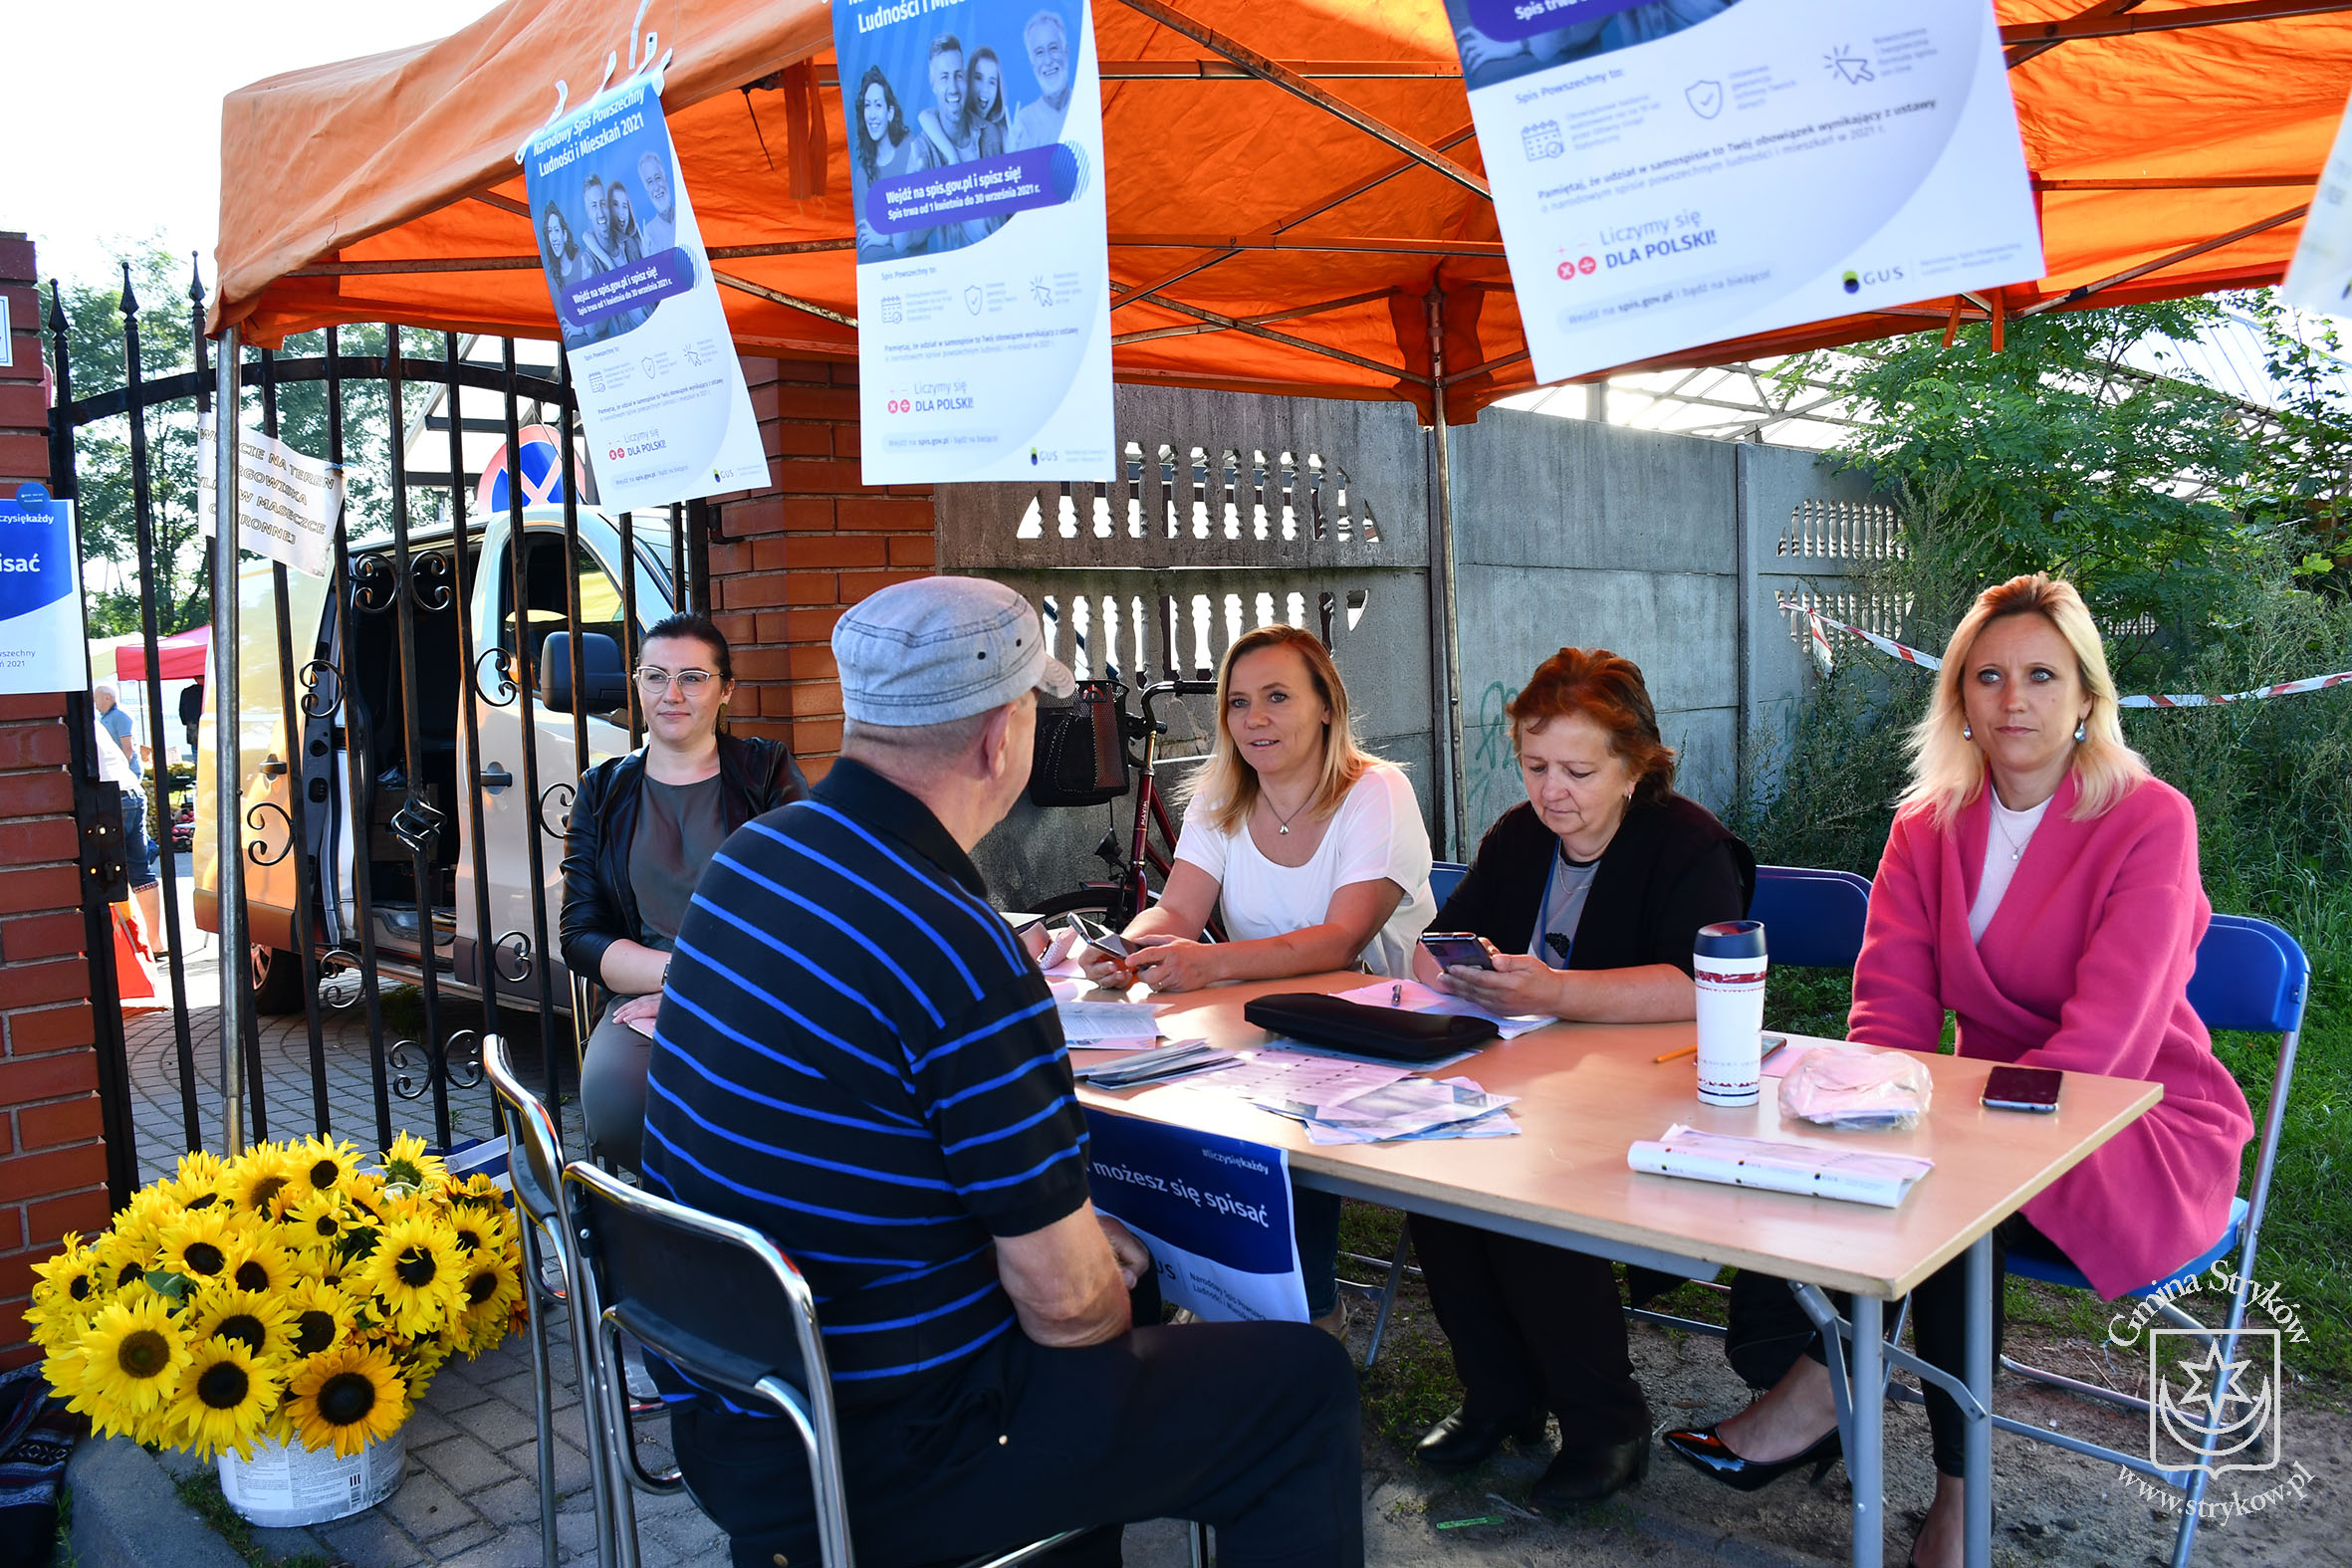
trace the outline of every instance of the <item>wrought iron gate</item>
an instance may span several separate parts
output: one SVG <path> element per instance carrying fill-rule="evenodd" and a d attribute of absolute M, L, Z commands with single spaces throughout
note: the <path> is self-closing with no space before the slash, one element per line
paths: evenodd
<path fill-rule="evenodd" d="M 555 949 L 557 873 L 577 775 L 595 758 L 639 743 L 643 729 L 633 681 L 591 715 L 586 634 L 609 635 L 631 669 L 641 629 L 672 609 L 708 605 L 707 523 L 700 503 L 642 519 L 584 505 L 568 368 L 525 366 L 515 341 L 364 328 L 357 353 L 330 327 L 311 355 L 243 352 L 228 382 L 207 361 L 202 283 L 190 281 L 193 363 L 159 378 L 141 374 L 138 302 L 126 266 L 120 300 L 123 384 L 77 395 L 64 302 L 52 284 L 52 489 L 78 500 L 77 435 L 118 419 L 127 423 L 129 521 L 136 538 L 145 728 L 153 762 L 169 1039 L 154 1073 L 134 1082 L 111 942 L 91 942 L 102 1081 L 118 1202 L 140 1180 L 132 1126 L 144 1105 L 149 1155 L 218 1142 L 204 1112 L 241 1075 L 244 1126 L 253 1139 L 321 1134 L 385 1147 L 401 1127 L 398 1102 L 429 1102 L 433 1143 L 490 1120 L 479 1060 L 482 1033 L 498 1028 L 526 1059 L 536 1044 L 543 1090 L 558 1119 L 577 1067 L 576 990 Z M 237 1045 L 243 1073 L 230 1073 L 217 1018 L 193 995 L 164 769 L 177 754 L 162 705 L 153 425 L 209 413 L 222 384 L 235 385 L 244 423 L 276 437 L 291 403 L 330 464 L 374 467 L 334 526 L 332 577 L 324 583 L 248 555 L 233 573 L 241 606 L 240 713 L 213 714 L 216 662 L 205 669 L 206 720 L 238 725 L 238 842 L 252 890 L 238 886 L 248 946 L 220 954 L 220 981 L 252 997 Z M 508 467 L 503 510 L 471 508 L 467 436 L 503 438 Z M 552 423 L 561 499 L 527 500 L 523 436 Z M 272 1024 L 292 1059 L 279 1068 L 264 1058 L 259 1008 L 302 1017 L 302 1031 Z M 206 881 L 200 806 L 193 908 L 219 914 Z M 411 452 L 445 431 L 446 468 L 412 467 Z M 90 794 L 97 761 L 78 735 L 74 766 Z M 572 694 L 567 715 L 543 710 L 542 686 Z M 199 784 L 210 748 L 195 746 Z"/>

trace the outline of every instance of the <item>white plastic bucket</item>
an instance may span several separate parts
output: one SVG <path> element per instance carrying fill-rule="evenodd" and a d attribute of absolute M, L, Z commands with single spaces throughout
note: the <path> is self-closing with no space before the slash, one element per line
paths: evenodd
<path fill-rule="evenodd" d="M 398 1432 L 372 1443 L 349 1458 L 340 1457 L 330 1449 L 313 1452 L 298 1446 L 256 1441 L 251 1461 L 227 1451 L 219 1455 L 216 1462 L 226 1500 L 253 1525 L 272 1528 L 304 1526 L 343 1518 L 383 1502 L 399 1486 L 404 1470 L 404 1433 Z"/>

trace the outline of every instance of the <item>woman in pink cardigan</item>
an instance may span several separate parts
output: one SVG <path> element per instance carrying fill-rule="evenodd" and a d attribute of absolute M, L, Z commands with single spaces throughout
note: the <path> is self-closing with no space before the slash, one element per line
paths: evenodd
<path fill-rule="evenodd" d="M 2246 1101 L 2186 999 L 2197 947 L 2212 914 L 2200 881 L 2194 808 L 2126 746 L 2098 631 L 2073 586 L 2035 573 L 1985 591 L 1951 638 L 1929 714 L 1913 736 L 1914 772 L 1879 866 L 1855 977 L 1848 1036 L 1874 1045 L 1936 1051 L 1947 1009 L 1958 1015 L 1958 1051 L 1970 1057 L 2160 1082 L 2165 1093 L 2156 1108 L 2042 1193 L 1995 1232 L 1995 1338 L 1999 1343 L 1999 1275 L 2008 1249 L 2069 1261 L 2107 1298 L 2160 1279 L 2224 1232 L 2251 1123 Z M 1750 1490 L 1800 1464 L 1823 1468 L 1839 1455 L 1830 1381 L 1816 1335 L 1782 1282 L 1745 1274 L 1735 1281 L 1728 1354 L 1751 1385 L 1770 1390 L 1742 1413 L 1706 1430 L 1668 1433 L 1665 1444 L 1708 1474 Z M 1961 1561 L 1963 1420 L 1950 1396 L 1927 1390 L 1939 1485 L 1913 1553 L 1922 1568 Z M 1964 1370 L 1965 1260 L 1954 1260 L 1913 1294 L 1915 1337 L 1923 1359 L 1957 1374 Z"/>

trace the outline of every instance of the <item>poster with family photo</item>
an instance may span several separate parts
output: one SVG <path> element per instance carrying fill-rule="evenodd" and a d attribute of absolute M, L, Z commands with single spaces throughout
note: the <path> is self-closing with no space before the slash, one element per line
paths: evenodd
<path fill-rule="evenodd" d="M 846 0 L 832 11 L 855 207 L 863 473 L 866 484 L 1112 477 L 1108 269 L 1098 74 L 1090 11 L 1084 0 Z"/>
<path fill-rule="evenodd" d="M 1545 382 L 1812 322 L 2040 278 L 2043 257 L 1996 17 L 1989 0 L 1446 0 L 1536 377 Z"/>
<path fill-rule="evenodd" d="M 597 99 L 535 137 L 525 152 L 526 186 L 542 263 L 570 364 L 602 507 L 614 511 L 652 507 L 762 485 L 768 476 L 765 450 L 657 95 L 641 77 Z"/>

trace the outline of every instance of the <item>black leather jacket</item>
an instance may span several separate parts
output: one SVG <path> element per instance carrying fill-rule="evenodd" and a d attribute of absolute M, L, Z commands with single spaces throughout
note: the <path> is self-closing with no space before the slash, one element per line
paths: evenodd
<path fill-rule="evenodd" d="M 643 750 L 594 765 L 583 776 L 571 813 L 563 871 L 565 888 L 560 945 L 564 963 L 572 972 L 602 985 L 601 958 L 614 941 L 638 939 L 640 917 L 628 870 L 628 858 L 642 795 Z M 721 734 L 718 740 L 726 829 L 731 833 L 754 817 L 807 795 L 809 784 L 783 743 Z"/>

